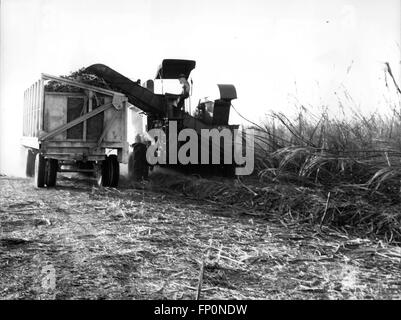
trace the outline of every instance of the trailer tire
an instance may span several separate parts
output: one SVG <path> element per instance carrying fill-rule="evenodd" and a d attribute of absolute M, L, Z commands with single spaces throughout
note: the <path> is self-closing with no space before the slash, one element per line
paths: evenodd
<path fill-rule="evenodd" d="M 116 155 L 112 155 L 108 156 L 106 161 L 109 161 L 110 179 L 110 186 L 113 187 L 117 187 L 119 182 L 120 169 L 118 160 Z"/>
<path fill-rule="evenodd" d="M 37 153 L 35 159 L 35 169 L 34 176 L 35 186 L 38 188 L 42 188 L 45 186 L 46 170 L 46 161 L 42 154 Z"/>
<path fill-rule="evenodd" d="M 26 176 L 29 177 L 34 177 L 35 173 L 35 154 L 31 149 L 27 149 L 26 155 L 27 153 L 26 166 Z"/>
<path fill-rule="evenodd" d="M 47 187 L 54 187 L 56 184 L 57 176 L 58 164 L 58 160 L 54 159 L 47 159 L 46 164 L 46 183 Z"/>

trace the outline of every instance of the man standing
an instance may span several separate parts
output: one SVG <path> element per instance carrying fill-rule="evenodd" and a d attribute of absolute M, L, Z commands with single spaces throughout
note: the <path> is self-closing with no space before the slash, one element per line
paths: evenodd
<path fill-rule="evenodd" d="M 138 134 L 135 138 L 135 143 L 132 144 L 133 152 L 129 156 L 128 166 L 129 176 L 130 180 L 135 181 L 140 181 L 148 179 L 148 173 L 149 167 L 146 158 L 146 154 L 147 148 L 140 135 Z"/>
<path fill-rule="evenodd" d="M 180 111 L 184 109 L 184 101 L 189 97 L 190 91 L 190 85 L 185 75 L 184 74 L 180 74 L 178 79 L 180 83 L 182 86 L 182 92 L 180 95 L 179 100 L 177 106 Z"/>

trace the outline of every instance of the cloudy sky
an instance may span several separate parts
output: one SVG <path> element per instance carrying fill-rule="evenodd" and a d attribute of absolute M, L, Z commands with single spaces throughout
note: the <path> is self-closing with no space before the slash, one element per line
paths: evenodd
<path fill-rule="evenodd" d="M 238 99 L 234 104 L 238 111 L 257 122 L 270 110 L 289 110 L 295 101 L 313 105 L 335 103 L 334 93 L 346 89 L 364 109 L 375 109 L 383 99 L 384 82 L 383 63 L 389 61 L 396 76 L 400 80 L 401 5 L 399 0 L 207 0 L 200 1 L 180 0 L 22 0 L 1 0 L 0 127 L 0 170 L 6 168 L 5 145 L 9 151 L 18 147 L 21 130 L 23 91 L 38 78 L 41 72 L 62 75 L 94 63 L 103 63 L 131 78 L 144 80 L 154 77 L 158 65 L 163 58 L 183 58 L 197 60 L 197 66 L 193 73 L 194 88 L 193 105 L 201 97 L 216 96 L 216 83 L 232 83 L 237 87 Z M 241 119 L 233 113 L 231 122 L 237 122 Z"/>

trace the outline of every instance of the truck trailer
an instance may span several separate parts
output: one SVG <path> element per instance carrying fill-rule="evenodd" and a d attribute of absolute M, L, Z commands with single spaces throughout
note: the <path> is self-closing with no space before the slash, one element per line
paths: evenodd
<path fill-rule="evenodd" d="M 124 94 L 60 77 L 42 74 L 40 79 L 24 92 L 23 129 L 22 145 L 26 148 L 26 174 L 29 178 L 33 176 L 36 187 L 51 187 L 56 184 L 57 172 L 78 172 L 93 173 L 96 177 L 98 184 L 104 186 L 117 186 L 119 179 L 119 163 L 128 163 L 129 145 L 127 141 L 126 123 L 128 99 Z M 64 84 L 71 90 L 64 92 L 57 92 L 47 91 L 45 87 L 45 81 L 56 81 Z"/>

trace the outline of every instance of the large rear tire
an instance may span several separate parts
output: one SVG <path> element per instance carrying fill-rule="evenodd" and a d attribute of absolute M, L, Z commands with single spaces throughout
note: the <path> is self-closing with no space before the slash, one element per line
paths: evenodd
<path fill-rule="evenodd" d="M 46 160 L 40 153 L 36 154 L 35 163 L 34 182 L 36 187 L 38 188 L 42 188 L 45 186 L 46 174 Z"/>
<path fill-rule="evenodd" d="M 235 177 L 236 167 L 234 164 L 224 164 L 223 167 L 223 176 L 226 177 L 230 178 Z"/>
<path fill-rule="evenodd" d="M 58 160 L 54 159 L 47 159 L 46 164 L 46 182 L 47 187 L 53 187 L 56 185 L 58 166 Z"/>

